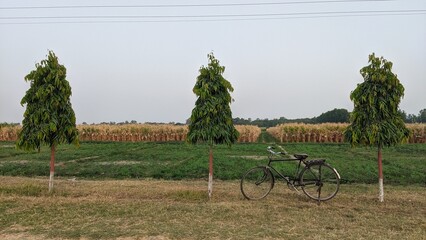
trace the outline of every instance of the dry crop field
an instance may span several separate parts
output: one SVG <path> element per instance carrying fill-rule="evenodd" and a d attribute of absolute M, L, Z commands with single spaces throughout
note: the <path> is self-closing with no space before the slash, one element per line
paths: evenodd
<path fill-rule="evenodd" d="M 281 124 L 275 127 L 269 128 L 266 130 L 280 142 L 322 142 L 320 143 L 329 142 L 335 142 L 340 143 L 344 141 L 343 133 L 346 128 L 349 124 L 341 123 L 308 124 L 298 123 L 293 123 L 289 124 Z M 407 127 L 412 133 L 408 141 L 410 143 L 426 143 L 426 124 L 406 124 Z"/>
<path fill-rule="evenodd" d="M 155 124 L 133 124 L 117 125 L 98 124 L 94 125 L 77 125 L 79 132 L 81 141 L 124 141 L 135 142 L 139 141 L 154 142 L 181 141 L 185 141 L 188 130 L 187 125 Z M 340 143 L 344 141 L 343 132 L 346 128 L 348 124 L 338 124 L 334 123 L 316 124 L 290 123 L 292 124 L 281 124 L 275 127 L 268 128 L 267 132 L 280 142 L 336 142 Z M 262 130 L 256 126 L 244 125 L 235 125 L 240 135 L 238 142 L 256 142 Z M 408 143 L 426 143 L 426 124 L 407 124 L 406 126 L 410 129 L 412 133 L 409 139 Z M 14 126 L 0 126 L 0 141 L 16 141 L 20 128 L 19 124 Z"/>
<path fill-rule="evenodd" d="M 278 183 L 268 197 L 260 201 L 245 201 L 240 193 L 238 181 L 215 181 L 213 197 L 209 202 L 207 198 L 207 182 L 202 180 L 169 181 L 155 180 L 112 180 L 94 181 L 67 179 L 56 180 L 55 185 L 56 191 L 52 194 L 47 194 L 47 178 L 0 177 L 0 239 L 184 239 L 376 239 L 423 239 L 426 234 L 426 192 L 424 186 L 385 186 L 385 203 L 379 203 L 376 198 L 377 190 L 375 185 L 343 185 L 337 196 L 332 200 L 319 205 L 303 196 L 291 191 L 284 184 Z"/>
<path fill-rule="evenodd" d="M 96 125 L 78 125 L 79 134 L 80 141 L 118 141 L 139 142 L 141 141 L 150 142 L 185 141 L 188 130 L 188 126 L 184 125 L 158 124 L 134 124 L 116 125 L 98 124 Z M 238 142 L 255 142 L 261 133 L 261 129 L 257 126 L 241 125 L 235 125 L 236 128 L 240 134 Z M 0 141 L 16 141 L 19 132 L 21 128 L 19 125 L 14 126 L 0 127 Z"/>

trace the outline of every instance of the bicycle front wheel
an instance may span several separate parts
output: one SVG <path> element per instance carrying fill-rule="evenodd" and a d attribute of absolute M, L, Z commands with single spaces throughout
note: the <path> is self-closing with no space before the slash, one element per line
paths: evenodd
<path fill-rule="evenodd" d="M 240 187 L 242 193 L 246 199 L 253 200 L 258 200 L 263 198 L 267 196 L 273 187 L 274 185 L 274 178 L 270 170 L 266 167 L 256 167 L 251 169 L 245 173 L 241 180 Z"/>
<path fill-rule="evenodd" d="M 316 163 L 318 164 L 313 164 L 305 168 L 301 174 L 300 181 L 303 191 L 306 195 L 312 199 L 319 201 L 325 201 L 330 199 L 334 197 L 337 193 L 339 189 L 340 181 L 340 177 L 336 170 L 329 165 L 325 163 Z"/>

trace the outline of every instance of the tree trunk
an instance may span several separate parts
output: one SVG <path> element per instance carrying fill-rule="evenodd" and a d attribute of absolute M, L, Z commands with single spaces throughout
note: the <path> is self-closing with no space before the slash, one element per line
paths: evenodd
<path fill-rule="evenodd" d="M 208 194 L 210 200 L 211 198 L 213 187 L 213 153 L 212 146 L 210 146 L 209 149 L 209 172 L 208 189 Z"/>
<path fill-rule="evenodd" d="M 54 164 L 55 158 L 55 145 L 52 145 L 51 148 L 51 155 L 50 166 L 50 170 L 49 187 L 49 191 L 50 193 L 53 189 L 54 170 L 55 166 Z"/>
<path fill-rule="evenodd" d="M 383 202 L 384 201 L 384 197 L 383 180 L 383 176 L 382 159 L 382 149 L 379 145 L 378 152 L 378 162 L 379 180 L 379 202 Z"/>

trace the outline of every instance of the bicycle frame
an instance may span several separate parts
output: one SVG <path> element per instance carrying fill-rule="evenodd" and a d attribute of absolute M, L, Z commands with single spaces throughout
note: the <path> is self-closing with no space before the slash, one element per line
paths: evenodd
<path fill-rule="evenodd" d="M 269 170 L 273 171 L 277 175 L 283 179 L 289 184 L 291 184 L 294 186 L 299 186 L 299 184 L 295 184 L 296 182 L 299 183 L 300 178 L 299 173 L 300 175 L 302 168 L 301 170 L 302 162 L 304 166 L 307 166 L 306 160 L 305 162 L 304 159 L 292 158 L 282 158 L 274 159 L 274 157 L 278 155 L 277 154 L 273 154 L 271 153 L 268 157 L 268 164 L 266 165 Z M 295 173 L 293 177 L 289 176 L 286 176 L 279 171 L 274 168 L 271 164 L 274 162 L 289 162 L 292 161 L 299 161 Z"/>

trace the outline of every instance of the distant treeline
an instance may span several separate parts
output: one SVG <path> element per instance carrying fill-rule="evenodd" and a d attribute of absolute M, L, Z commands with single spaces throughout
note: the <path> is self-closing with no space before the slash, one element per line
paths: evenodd
<path fill-rule="evenodd" d="M 288 123 L 308 123 L 312 124 L 319 123 L 349 123 L 350 113 L 345 109 L 336 109 L 323 113 L 317 117 L 310 118 L 288 119 L 284 117 L 281 117 L 277 119 L 260 119 L 258 118 L 254 120 L 250 118 L 246 119 L 242 118 L 233 118 L 234 124 L 239 125 L 253 125 L 261 127 L 273 127 L 279 124 Z M 418 115 L 412 114 L 408 114 L 404 111 L 400 110 L 399 112 L 402 117 L 406 123 L 426 123 L 426 108 L 421 110 Z M 129 121 L 121 122 L 103 122 L 100 124 L 117 125 L 137 124 L 138 122 L 134 120 Z M 145 124 L 165 124 L 180 125 L 184 125 L 184 123 L 174 123 L 176 122 L 162 123 L 148 122 Z M 0 127 L 19 125 L 19 123 L 0 123 Z M 83 125 L 89 124 L 83 121 Z"/>
<path fill-rule="evenodd" d="M 8 127 L 20 125 L 19 123 L 0 123 L 0 128 L 3 127 Z"/>
<path fill-rule="evenodd" d="M 233 118 L 234 124 L 243 125 L 255 125 L 261 127 L 267 127 L 265 128 L 273 127 L 279 124 L 288 123 L 308 123 L 312 124 L 321 123 L 349 123 L 350 117 L 350 112 L 345 109 L 335 109 L 322 113 L 320 116 L 311 118 L 288 119 L 283 117 L 276 119 L 258 119 L 252 120 L 251 118 L 247 119 L 241 118 Z M 426 123 L 426 109 L 422 109 L 418 115 L 412 114 L 406 114 L 405 111 L 398 111 L 404 120 L 405 123 Z"/>
<path fill-rule="evenodd" d="M 289 123 L 307 123 L 311 124 L 322 123 L 348 123 L 350 114 L 346 109 L 333 109 L 333 110 L 323 113 L 320 116 L 311 118 L 288 119 L 283 117 L 276 119 L 260 119 L 258 118 L 254 120 L 250 119 L 236 118 L 234 120 L 234 124 L 243 125 L 256 125 L 260 127 L 265 127 L 267 128 L 277 126 L 278 124 Z"/>
<path fill-rule="evenodd" d="M 418 115 L 412 114 L 408 114 L 404 111 L 400 110 L 399 112 L 403 118 L 406 123 L 426 123 L 426 108 L 422 110 L 421 109 Z"/>

